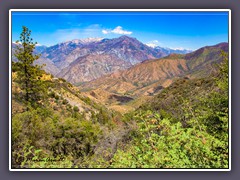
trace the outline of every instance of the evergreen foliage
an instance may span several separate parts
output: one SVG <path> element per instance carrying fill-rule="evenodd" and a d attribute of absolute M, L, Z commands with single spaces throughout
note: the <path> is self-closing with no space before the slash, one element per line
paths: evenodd
<path fill-rule="evenodd" d="M 19 44 L 14 54 L 18 61 L 19 62 L 13 63 L 13 68 L 17 73 L 17 78 L 18 76 L 17 82 L 22 90 L 22 97 L 25 101 L 25 104 L 30 105 L 34 105 L 38 103 L 43 100 L 45 95 L 46 95 L 46 83 L 42 80 L 41 79 L 44 72 L 41 70 L 42 66 L 36 65 L 34 65 L 34 63 L 40 56 L 40 54 L 34 54 L 33 52 L 37 43 L 37 42 L 34 43 L 32 38 L 31 37 L 31 30 L 24 26 L 22 28 L 22 32 L 20 36 L 20 41 L 18 41 Z"/>

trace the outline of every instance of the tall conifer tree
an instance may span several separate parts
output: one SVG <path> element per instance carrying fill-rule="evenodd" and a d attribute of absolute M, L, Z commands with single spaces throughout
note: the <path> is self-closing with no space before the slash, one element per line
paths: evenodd
<path fill-rule="evenodd" d="M 41 70 L 42 66 L 37 65 L 33 65 L 35 61 L 40 58 L 40 54 L 34 54 L 34 50 L 37 43 L 37 42 L 34 43 L 32 38 L 30 37 L 31 35 L 31 30 L 24 26 L 22 28 L 22 32 L 20 35 L 20 41 L 18 41 L 18 45 L 14 55 L 15 55 L 18 60 L 18 62 L 14 64 L 17 66 L 17 72 L 18 82 L 23 93 L 22 94 L 23 101 L 27 104 L 32 106 L 38 104 L 44 97 L 46 93 L 46 83 L 40 79 L 43 75 L 43 71 Z"/>

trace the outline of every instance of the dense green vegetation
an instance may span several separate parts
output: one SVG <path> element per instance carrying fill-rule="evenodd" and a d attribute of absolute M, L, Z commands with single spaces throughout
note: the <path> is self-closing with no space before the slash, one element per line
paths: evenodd
<path fill-rule="evenodd" d="M 181 80 L 176 82 L 159 95 L 152 101 L 148 104 L 142 107 L 134 113 L 133 118 L 137 122 L 138 128 L 132 136 L 132 141 L 122 149 L 117 151 L 111 163 L 110 167 L 117 167 L 122 168 L 126 167 L 137 168 L 228 168 L 228 79 L 228 68 L 227 55 L 224 54 L 225 58 L 224 62 L 219 67 L 219 73 L 214 77 L 212 77 L 207 80 Z M 172 95 L 174 98 L 170 99 Z"/>
<path fill-rule="evenodd" d="M 13 92 L 13 99 L 12 126 L 12 163 L 14 168 L 35 168 L 33 167 L 42 168 L 61 168 L 80 167 L 85 160 L 91 157 L 102 148 L 108 147 L 108 144 L 105 142 L 107 138 L 111 137 L 110 132 L 116 131 L 116 127 L 119 122 L 120 114 L 108 110 L 104 107 L 93 102 L 87 98 L 78 97 L 78 92 L 74 91 L 75 95 L 82 103 L 90 104 L 95 108 L 87 109 L 89 106 L 85 105 L 86 111 L 81 112 L 77 106 L 73 106 L 69 104 L 68 100 L 64 99 L 64 96 L 58 95 L 59 89 L 67 87 L 68 83 L 64 82 L 55 81 L 53 82 L 48 82 L 49 86 L 49 92 L 45 101 L 37 107 L 23 104 L 18 95 L 19 93 Z M 120 128 L 124 125 L 119 124 L 118 128 Z M 13 86 L 18 86 L 15 81 Z M 119 134 L 116 132 L 116 136 Z"/>
<path fill-rule="evenodd" d="M 21 47 L 16 54 L 20 62 L 13 63 L 12 94 L 12 168 L 228 168 L 228 68 L 228 61 L 227 54 L 223 54 L 225 60 L 217 67 L 218 71 L 207 78 L 201 79 L 190 79 L 186 78 L 178 79 L 174 83 L 136 110 L 124 115 L 113 111 L 101 105 L 82 95 L 78 89 L 63 79 L 56 79 L 40 70 L 39 66 L 34 66 L 33 62 L 39 57 L 32 54 L 35 44 L 26 41 L 25 47 L 29 47 L 29 51 Z M 30 77 L 22 67 L 27 66 L 32 73 Z M 26 78 L 30 78 L 32 83 L 37 83 L 30 86 L 26 85 Z M 28 29 L 23 28 L 23 32 L 30 36 Z M 39 90 L 29 88 L 35 86 L 42 89 L 39 94 Z M 31 61 L 26 61 L 30 57 Z M 31 96 L 26 97 L 31 92 Z"/>

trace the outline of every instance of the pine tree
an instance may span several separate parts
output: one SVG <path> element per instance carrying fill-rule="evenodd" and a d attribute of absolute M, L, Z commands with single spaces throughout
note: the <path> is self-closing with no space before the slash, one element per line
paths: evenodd
<path fill-rule="evenodd" d="M 35 61 L 40 58 L 40 54 L 34 54 L 35 44 L 36 46 L 37 42 L 33 43 L 33 39 L 29 36 L 31 36 L 31 30 L 24 26 L 22 28 L 22 32 L 20 35 L 20 41 L 17 41 L 18 45 L 14 55 L 18 60 L 19 61 L 15 64 L 17 71 L 17 81 L 22 91 L 22 97 L 24 102 L 28 105 L 29 105 L 33 106 L 37 104 L 43 99 L 46 94 L 46 83 L 40 79 L 43 75 L 43 70 L 41 70 L 42 66 L 37 65 L 33 65 Z"/>

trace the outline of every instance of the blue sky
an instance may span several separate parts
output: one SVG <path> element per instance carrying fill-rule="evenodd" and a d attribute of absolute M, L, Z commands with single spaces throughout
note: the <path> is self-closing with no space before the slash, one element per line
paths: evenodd
<path fill-rule="evenodd" d="M 191 49 L 194 50 L 207 45 L 213 45 L 222 42 L 228 42 L 228 12 L 12 12 L 12 40 L 14 41 L 18 40 L 23 25 L 28 27 L 32 32 L 32 38 L 40 44 L 50 46 L 65 41 L 76 39 L 81 39 L 91 37 L 113 38 L 125 35 L 137 38 L 137 39 L 146 44 L 158 45 L 162 47 L 179 48 Z"/>

